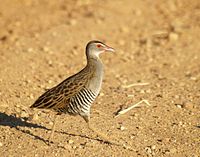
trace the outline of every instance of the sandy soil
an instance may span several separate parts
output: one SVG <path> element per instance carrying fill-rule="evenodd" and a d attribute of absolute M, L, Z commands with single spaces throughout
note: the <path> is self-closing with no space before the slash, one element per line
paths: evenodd
<path fill-rule="evenodd" d="M 64 156 L 119 156 L 196 157 L 200 156 L 200 46 L 199 42 L 200 36 L 200 0 L 160 0 L 156 1 L 148 0 L 101 1 L 83 0 L 76 0 L 72 1 L 66 0 L 40 0 L 1 0 L 0 11 L 0 132 L 0 153 L 1 157 Z M 93 132 L 88 129 L 86 124 L 81 117 L 73 117 L 66 115 L 61 115 L 58 122 L 53 144 L 49 146 L 45 144 L 52 126 L 53 113 L 46 110 L 36 110 L 32 111 L 35 115 L 32 120 L 27 120 L 30 116 L 26 109 L 47 89 L 52 87 L 67 77 L 81 69 L 85 64 L 85 46 L 88 40 L 97 39 L 103 41 L 117 50 L 116 54 L 103 54 L 101 57 L 105 65 L 105 75 L 101 94 L 92 106 L 91 121 L 94 126 L 110 138 L 131 146 L 132 150 L 102 142 Z M 145 98 L 152 106 L 142 105 L 114 119 L 114 115 L 120 108 L 124 109 L 138 102 Z M 125 86 L 133 83 L 137 85 L 127 88 Z M 138 83 L 149 83 L 146 85 L 138 85 Z"/>

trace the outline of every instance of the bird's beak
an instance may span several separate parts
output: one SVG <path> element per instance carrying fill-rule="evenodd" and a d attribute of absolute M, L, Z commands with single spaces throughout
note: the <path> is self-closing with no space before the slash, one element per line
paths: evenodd
<path fill-rule="evenodd" d="M 115 52 L 114 48 L 107 46 L 105 49 L 105 51 L 111 52 Z"/>

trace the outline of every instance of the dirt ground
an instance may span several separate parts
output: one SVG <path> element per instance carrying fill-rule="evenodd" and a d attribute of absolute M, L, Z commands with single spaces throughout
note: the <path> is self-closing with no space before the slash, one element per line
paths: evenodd
<path fill-rule="evenodd" d="M 200 27 L 200 0 L 160 0 L 156 1 L 148 0 L 121 0 L 111 1 L 105 0 L 99 1 L 93 0 L 42 0 L 0 0 L 0 7 L 0 140 L 0 157 L 11 157 L 74 156 L 102 157 L 119 156 L 127 157 L 131 156 L 182 157 L 200 157 Z M 115 48 L 117 52 L 114 54 L 108 53 L 101 56 L 106 69 L 101 93 L 93 105 L 91 112 L 91 122 L 97 129 L 105 134 L 110 138 L 130 146 L 131 150 L 118 146 L 105 143 L 90 130 L 82 118 L 65 115 L 61 115 L 57 124 L 53 143 L 49 147 L 45 142 L 48 138 L 52 124 L 53 113 L 46 110 L 33 110 L 34 118 L 30 120 L 30 114 L 27 110 L 37 98 L 46 90 L 54 86 L 69 76 L 80 70 L 86 64 L 85 53 L 85 46 L 87 42 L 94 39 L 98 39 Z M 143 104 L 118 117 L 114 117 L 115 113 L 121 109 L 127 108 L 143 99 L 147 100 L 151 105 Z"/>

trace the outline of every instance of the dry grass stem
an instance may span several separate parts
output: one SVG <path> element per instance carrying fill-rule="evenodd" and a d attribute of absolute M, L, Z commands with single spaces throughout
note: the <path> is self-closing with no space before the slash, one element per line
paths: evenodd
<path fill-rule="evenodd" d="M 138 106 L 143 103 L 147 104 L 149 107 L 151 105 L 148 101 L 144 99 L 145 100 L 142 100 L 139 102 L 135 104 L 134 104 L 131 106 L 125 109 L 118 112 L 115 117 L 119 117 L 117 116 L 124 114 L 130 110 Z"/>
<path fill-rule="evenodd" d="M 124 85 L 121 87 L 126 88 L 130 88 L 136 86 L 143 86 L 151 84 L 149 83 L 133 83 L 135 84 Z"/>

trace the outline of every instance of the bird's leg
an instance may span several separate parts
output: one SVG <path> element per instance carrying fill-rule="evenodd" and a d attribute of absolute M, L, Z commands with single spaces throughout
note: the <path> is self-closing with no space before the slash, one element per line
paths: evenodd
<path fill-rule="evenodd" d="M 120 142 L 109 139 L 106 135 L 102 133 L 97 130 L 92 126 L 91 126 L 90 122 L 87 123 L 89 128 L 90 129 L 94 132 L 101 138 L 104 139 L 102 140 L 113 145 L 120 146 L 124 148 L 125 149 L 131 150 L 134 151 L 132 150 L 136 151 L 133 149 L 129 146 L 125 144 L 123 143 L 125 142 Z"/>
<path fill-rule="evenodd" d="M 102 140 L 108 143 L 115 144 L 115 141 L 110 140 L 106 135 L 99 131 L 95 128 L 92 126 L 90 122 L 86 123 L 88 124 L 89 129 L 93 131 L 95 133 L 101 138 L 102 138 Z"/>
<path fill-rule="evenodd" d="M 56 120 L 58 116 L 58 114 L 55 114 L 54 120 L 53 121 L 53 125 L 51 131 L 51 133 L 48 140 L 48 144 L 49 144 L 53 141 L 52 140 L 55 130 Z"/>
<path fill-rule="evenodd" d="M 84 119 L 88 125 L 88 128 L 98 135 L 101 139 L 102 137 L 102 140 L 108 143 L 116 145 L 119 145 L 119 143 L 115 141 L 111 140 L 104 134 L 99 131 L 91 125 L 90 121 L 90 117 L 88 116 L 83 116 Z"/>
<path fill-rule="evenodd" d="M 101 138 L 102 138 L 102 140 L 113 145 L 120 146 L 126 149 L 131 150 L 135 150 L 133 149 L 129 146 L 127 146 L 127 145 L 120 142 L 114 141 L 115 140 L 110 140 L 106 135 L 100 132 L 93 127 L 90 122 L 90 117 L 86 116 L 83 116 L 84 120 L 87 122 L 89 129 L 93 131 L 95 133 Z"/>

